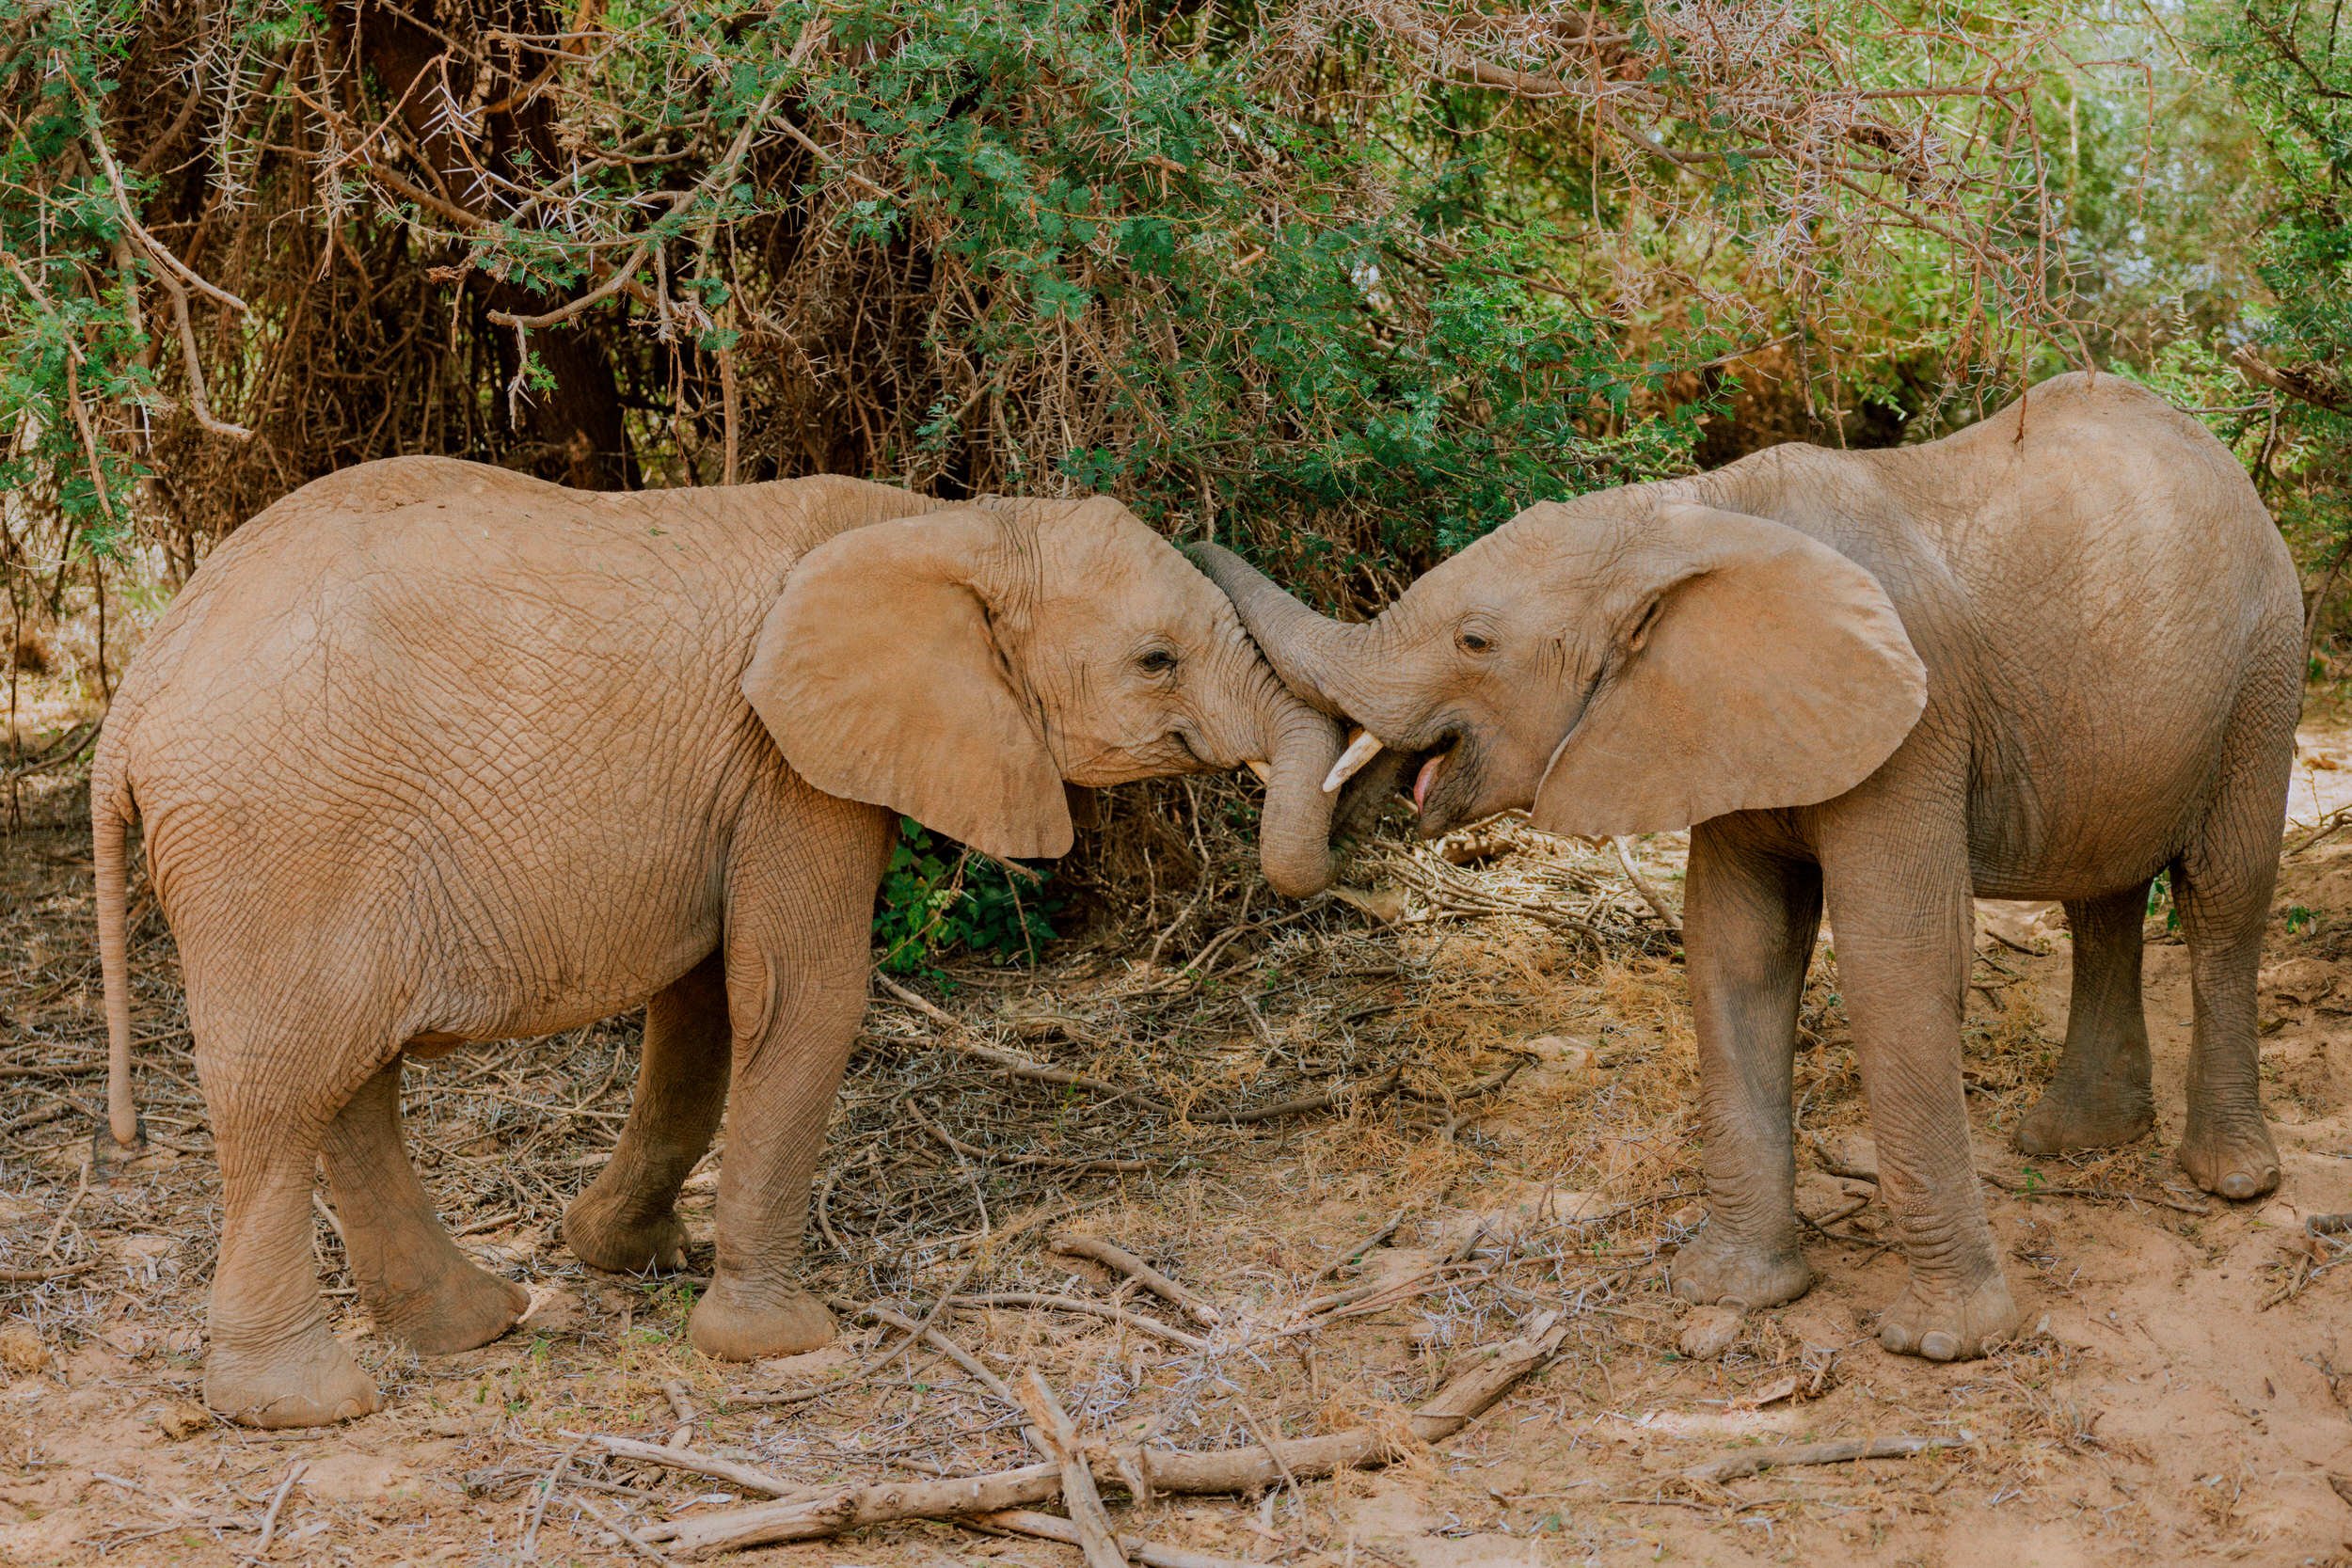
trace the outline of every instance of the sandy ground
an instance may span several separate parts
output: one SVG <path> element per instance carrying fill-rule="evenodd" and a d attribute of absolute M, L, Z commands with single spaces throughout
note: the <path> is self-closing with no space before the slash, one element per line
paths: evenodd
<path fill-rule="evenodd" d="M 1661 941 L 1587 942 L 1513 908 L 1548 876 L 1596 887 L 1613 863 L 1505 834 L 1502 853 L 1461 869 L 1452 896 L 1410 886 L 1394 926 L 1338 907 L 1228 942 L 1199 972 L 1139 972 L 1132 953 L 1057 957 L 1033 976 L 973 976 L 944 999 L 968 1036 L 1184 1100 L 1167 1117 L 1082 1107 L 1085 1090 L 1014 1084 L 938 1045 L 936 1022 L 886 1004 L 843 1101 L 812 1275 L 834 1294 L 923 1310 L 946 1289 L 1052 1292 L 1198 1329 L 1043 1243 L 1068 1227 L 1118 1239 L 1218 1304 L 1226 1322 L 1200 1350 L 1076 1311 L 959 1306 L 938 1321 L 1003 1375 L 1038 1368 L 1089 1433 L 1207 1448 L 1390 1418 L 1534 1311 L 1569 1312 L 1566 1353 L 1465 1433 L 1390 1469 L 1228 1498 L 1113 1500 L 1123 1528 L 1175 1546 L 1273 1564 L 1420 1568 L 1652 1561 L 1921 1564 L 2352 1561 L 2352 1271 L 2303 1218 L 2352 1207 L 2352 831 L 2294 847 L 2352 796 L 2352 746 L 2337 726 L 2308 729 L 2265 981 L 2265 1089 L 2285 1171 L 2276 1198 L 2233 1208 L 2193 1192 L 2172 1164 L 2189 1019 L 2185 953 L 2154 916 L 2146 970 L 2161 1131 L 2099 1161 L 2024 1161 L 2005 1139 L 2055 1061 L 2066 1009 L 2067 941 L 2054 911 L 1986 905 L 1969 1030 L 1979 1165 L 2030 1331 L 1990 1359 L 1944 1368 L 1880 1352 L 1871 1323 L 1903 1279 L 1867 1184 L 1828 1171 L 1867 1128 L 1828 962 L 1810 991 L 1799 1065 L 1815 1289 L 1796 1304 L 1748 1317 L 1719 1357 L 1682 1354 L 1689 1315 L 1658 1278 L 1697 1211 L 1691 1045 L 1680 972 Z M 194 1402 L 218 1199 L 160 923 L 140 927 L 142 1091 L 169 1149 L 77 1196 L 99 1034 L 83 828 L 64 796 L 37 801 L 0 858 L 13 968 L 0 984 L 0 1066 L 57 1068 L 0 1079 L 0 1267 L 81 1273 L 0 1288 L 0 1560 L 25 1562 L 251 1562 L 270 1517 L 270 1561 L 643 1561 L 606 1529 L 724 1508 L 739 1488 L 578 1452 L 576 1433 L 672 1438 L 802 1481 L 965 1473 L 1022 1461 L 1013 1417 L 928 1350 L 794 1403 L 729 1402 L 824 1387 L 896 1342 L 866 1324 L 800 1362 L 719 1367 L 682 1342 L 694 1280 L 591 1275 L 553 1238 L 562 1202 L 592 1174 L 625 1102 L 634 1032 L 614 1024 L 543 1047 L 453 1057 L 410 1085 L 421 1164 L 449 1222 L 487 1263 L 533 1284 L 533 1320 L 484 1350 L 423 1363 L 370 1334 L 323 1220 L 319 1250 L 340 1326 L 391 1395 L 385 1412 L 327 1433 L 272 1436 L 226 1428 Z M 925 1523 L 744 1554 L 782 1564 L 1073 1566 L 1075 1549 Z M 1781 1469 L 1715 1486 L 1682 1472 L 1756 1442 L 1865 1435 L 1949 1439 L 1917 1457 Z M 1238 1128 L 1203 1125 L 1183 1107 L 1278 1091 L 1269 1060 L 1304 1080 L 1372 1084 L 1391 1045 L 1410 1057 L 1398 1089 Z M 1126 1175 L 964 1158 L 910 1130 L 909 1104 L 994 1148 L 1115 1149 L 1150 1166 Z M 1436 1287 L 1281 1338 L 1334 1289 L 1437 1268 Z M 709 1166 L 686 1206 L 707 1267 Z M 1359 1264 L 1324 1269 L 1402 1210 L 1405 1218 Z M 1660 839 L 1644 858 L 1673 896 L 1679 847 Z"/>

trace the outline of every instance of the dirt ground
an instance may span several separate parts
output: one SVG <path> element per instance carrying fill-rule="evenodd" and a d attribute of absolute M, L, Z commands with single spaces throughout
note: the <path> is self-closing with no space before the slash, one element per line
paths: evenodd
<path fill-rule="evenodd" d="M 2005 1141 L 2058 1055 L 2069 951 L 2056 911 L 1986 905 L 1972 1003 L 1968 1071 L 1980 1171 L 2028 1332 L 1988 1360 L 1945 1367 L 1883 1354 L 1871 1324 L 1903 1278 L 1869 1183 L 1848 1177 L 1867 1122 L 1826 955 L 1809 995 L 1798 1070 L 1812 1292 L 1747 1320 L 1712 1360 L 1678 1349 L 1691 1314 L 1661 1289 L 1661 1269 L 1699 1214 L 1691 1032 L 1674 946 L 1610 855 L 1501 827 L 1450 851 L 1380 849 L 1361 876 L 1389 895 L 1291 910 L 1241 892 L 1247 863 L 1118 945 L 1070 943 L 1032 972 L 963 971 L 914 982 L 953 1025 L 882 990 L 844 1095 L 808 1247 L 812 1277 L 848 1309 L 877 1301 L 935 1322 L 1003 1377 L 1037 1368 L 1088 1434 L 1204 1449 L 1390 1420 L 1535 1311 L 1567 1313 L 1565 1352 L 1468 1431 L 1383 1472 L 1278 1485 L 1254 1497 L 1111 1500 L 1121 1529 L 1167 1545 L 1275 1565 L 1413 1568 L 1646 1562 L 1916 1563 L 2352 1562 L 2352 1278 L 2304 1216 L 2352 1211 L 2352 831 L 2317 836 L 2352 800 L 2352 751 L 2335 706 L 2308 724 L 2265 982 L 2265 1087 L 2285 1169 L 2276 1198 L 2233 1208 L 2194 1192 L 2171 1164 L 2189 1020 L 2185 955 L 2156 911 L 2146 966 L 2161 1125 L 2157 1137 L 2094 1162 L 2025 1161 Z M 326 1433 L 270 1435 L 227 1428 L 196 1403 L 218 1199 L 167 932 L 145 903 L 134 931 L 140 1093 L 159 1150 L 110 1181 L 82 1180 L 103 1057 L 84 809 L 64 784 L 33 780 L 0 863 L 0 1558 L 18 1562 L 624 1562 L 653 1555 L 616 1535 L 751 1499 L 707 1478 L 599 1457 L 580 1433 L 673 1440 L 801 1481 L 967 1474 L 1025 1462 L 1017 1416 L 950 1362 L 850 1316 L 836 1346 L 795 1361 L 723 1367 L 694 1355 L 682 1332 L 699 1275 L 631 1280 L 584 1271 L 555 1237 L 562 1206 L 600 1163 L 628 1101 L 634 1024 L 458 1053 L 410 1074 L 406 1101 L 420 1168 L 462 1243 L 534 1291 L 527 1323 L 482 1351 L 422 1362 L 368 1332 L 322 1200 L 318 1256 L 340 1327 L 388 1392 L 384 1412 Z M 986 1562 L 1072 1568 L 1076 1548 L 926 1522 L 746 1553 L 741 1560 L 905 1568 Z M 1683 1472 L 1756 1443 L 1848 1435 L 1947 1439 L 1915 1457 L 1788 1468 L 1714 1485 Z M 1195 1323 L 1047 1243 L 1070 1231 L 1115 1239 L 1216 1305 L 1216 1325 Z M 708 1268 L 712 1162 L 689 1184 L 690 1267 Z M 1679 845 L 1659 838 L 1640 857 L 1669 902 L 1678 897 Z M 1098 1083 L 1048 1082 L 1005 1062 L 1046 1063 Z"/>

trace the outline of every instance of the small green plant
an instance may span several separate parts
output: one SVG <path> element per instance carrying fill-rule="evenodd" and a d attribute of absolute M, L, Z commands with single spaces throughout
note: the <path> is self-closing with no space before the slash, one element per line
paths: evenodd
<path fill-rule="evenodd" d="M 2169 886 L 2169 868 L 2159 872 L 2151 883 L 2145 913 L 2147 918 L 2153 919 L 2162 912 L 2168 934 L 2177 934 L 2179 927 L 2179 912 Z"/>
<path fill-rule="evenodd" d="M 901 817 L 898 841 L 881 884 L 873 924 L 880 969 L 894 975 L 933 972 L 941 958 L 961 949 L 1004 961 L 1034 962 L 1039 947 L 1056 935 L 1051 921 L 1066 901 L 1048 894 L 1046 874 L 1024 865 L 999 862 L 938 839 L 913 819 Z"/>
<path fill-rule="evenodd" d="M 2315 911 L 2300 904 L 2293 904 L 2286 911 L 2284 919 L 2285 928 L 2289 935 L 2297 935 L 2312 927 L 2317 922 L 2318 917 Z"/>

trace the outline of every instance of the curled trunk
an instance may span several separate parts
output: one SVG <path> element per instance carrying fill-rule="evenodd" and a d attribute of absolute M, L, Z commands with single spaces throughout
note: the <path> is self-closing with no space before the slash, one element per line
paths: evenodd
<path fill-rule="evenodd" d="M 1269 768 L 1259 845 L 1263 874 L 1278 895 L 1301 899 L 1325 890 L 1335 878 L 1331 843 L 1333 811 L 1338 798 L 1321 790 L 1322 779 L 1343 749 L 1339 725 L 1269 681 L 1265 702 L 1264 738 Z"/>

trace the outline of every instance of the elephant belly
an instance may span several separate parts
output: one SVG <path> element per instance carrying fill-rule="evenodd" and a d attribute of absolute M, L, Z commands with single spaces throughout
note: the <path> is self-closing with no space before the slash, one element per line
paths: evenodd
<path fill-rule="evenodd" d="M 716 947 L 721 933 L 720 847 L 647 822 L 604 833 L 575 817 L 567 834 L 549 822 L 531 836 L 458 832 L 438 812 L 410 812 L 378 797 L 362 831 L 316 832 L 333 815 L 318 809 L 259 819 L 217 798 L 155 801 L 146 814 L 149 858 L 162 904 L 181 946 L 192 998 L 230 1028 L 369 1037 L 389 1048 L 415 1040 L 427 1051 L 462 1042 L 556 1034 L 632 1008 L 674 982 Z"/>
<path fill-rule="evenodd" d="M 2187 745 L 2100 744 L 2096 732 L 2077 735 L 2049 756 L 2023 758 L 1994 776 L 1979 776 L 1969 796 L 1970 865 L 1979 896 L 2010 899 L 2075 899 L 2114 892 L 2147 881 L 2183 849 L 2202 821 L 2220 779 L 2218 714 L 2208 736 L 2192 735 Z"/>

